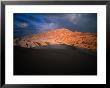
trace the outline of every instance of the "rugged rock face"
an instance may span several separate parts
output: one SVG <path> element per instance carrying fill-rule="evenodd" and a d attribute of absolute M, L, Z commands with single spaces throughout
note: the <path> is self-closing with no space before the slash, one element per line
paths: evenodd
<path fill-rule="evenodd" d="M 19 38 L 14 39 L 14 44 L 15 46 L 19 46 L 29 48 L 40 46 L 50 45 L 59 44 L 64 44 L 72 46 L 75 46 L 79 48 L 84 48 L 89 49 L 94 51 L 95 49 L 96 51 L 97 45 L 97 34 L 95 33 L 91 33 L 87 32 L 83 33 L 85 32 L 73 32 L 68 29 L 62 28 L 60 29 L 52 30 L 47 32 L 36 34 L 28 36 L 22 37 L 24 38 L 18 39 Z"/>

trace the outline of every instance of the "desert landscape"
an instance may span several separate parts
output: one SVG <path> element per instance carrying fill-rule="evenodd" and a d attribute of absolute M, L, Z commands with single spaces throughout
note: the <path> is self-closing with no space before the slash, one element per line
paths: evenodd
<path fill-rule="evenodd" d="M 96 57 L 97 45 L 97 34 L 95 33 L 89 33 L 73 32 L 68 29 L 62 28 L 61 29 L 57 29 L 50 31 L 38 34 L 31 35 L 20 38 L 14 39 L 14 49 L 15 55 L 14 53 L 16 60 L 15 58 L 15 74 L 24 75 L 22 74 L 33 75 L 55 75 L 82 75 L 96 74 L 97 67 L 96 69 L 97 61 Z M 17 69 L 19 69 L 17 65 L 18 64 L 21 66 L 20 71 L 16 70 Z M 19 59 L 22 58 L 21 60 Z M 91 65 L 94 64 L 93 66 Z"/>
<path fill-rule="evenodd" d="M 14 52 L 14 60 L 13 58 L 14 64 L 14 69 L 13 74 L 18 76 L 21 75 L 97 75 L 97 14 L 95 13 L 14 13 L 14 26 L 13 24 L 14 32 L 13 42 Z"/>

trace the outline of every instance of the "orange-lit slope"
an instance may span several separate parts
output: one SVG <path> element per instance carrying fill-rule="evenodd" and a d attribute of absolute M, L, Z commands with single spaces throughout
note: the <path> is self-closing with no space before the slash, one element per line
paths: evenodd
<path fill-rule="evenodd" d="M 84 48 L 94 50 L 96 50 L 97 44 L 97 34 L 95 33 L 91 33 L 87 32 L 83 33 L 85 32 L 73 32 L 68 29 L 62 28 L 60 29 L 52 30 L 50 31 L 41 33 L 28 36 L 24 37 L 21 39 L 14 39 L 14 44 L 19 46 L 29 48 L 39 46 L 47 45 L 60 44 L 64 44 L 72 46 L 75 46 L 79 48 Z"/>

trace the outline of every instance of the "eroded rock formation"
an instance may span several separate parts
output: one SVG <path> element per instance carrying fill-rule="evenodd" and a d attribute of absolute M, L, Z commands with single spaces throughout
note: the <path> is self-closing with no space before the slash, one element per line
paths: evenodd
<path fill-rule="evenodd" d="M 60 29 L 52 30 L 50 31 L 37 34 L 26 36 L 20 39 L 16 38 L 18 39 L 14 39 L 14 44 L 15 46 L 19 46 L 29 48 L 35 47 L 48 45 L 59 44 L 64 44 L 77 47 L 80 48 L 84 48 L 94 50 L 96 50 L 97 46 L 97 35 L 96 33 L 82 32 L 73 32 L 68 29 L 62 28 Z"/>

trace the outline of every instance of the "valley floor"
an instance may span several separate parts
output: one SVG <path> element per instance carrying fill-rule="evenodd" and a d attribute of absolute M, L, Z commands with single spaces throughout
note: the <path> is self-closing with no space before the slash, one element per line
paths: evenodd
<path fill-rule="evenodd" d="M 14 47 L 14 75 L 97 75 L 97 55 L 93 53 L 92 54 L 88 53 L 90 51 L 82 52 L 84 51 L 76 48 L 74 48 L 67 46 L 62 46 L 62 48 L 49 48 L 49 45 L 47 49 L 45 48 L 47 47 L 43 48 L 31 49 L 18 47 Z M 66 48 L 63 48 L 64 47 Z"/>

